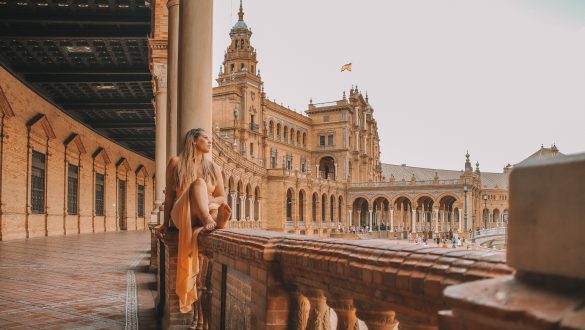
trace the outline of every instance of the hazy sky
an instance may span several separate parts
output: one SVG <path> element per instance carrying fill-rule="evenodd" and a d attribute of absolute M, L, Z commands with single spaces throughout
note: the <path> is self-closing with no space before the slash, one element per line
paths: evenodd
<path fill-rule="evenodd" d="M 355 83 L 363 93 L 367 90 L 378 123 L 383 163 L 458 170 L 463 168 L 465 151 L 469 150 L 473 163 L 478 160 L 483 171 L 500 172 L 506 163 L 517 163 L 544 145 L 549 147 L 554 141 L 562 153 L 585 152 L 585 0 L 296 0 L 244 0 L 245 20 L 253 32 L 252 44 L 257 50 L 260 70 L 268 97 L 301 112 L 305 111 L 310 97 L 316 102 L 335 101 Z M 214 4 L 214 77 L 216 77 L 229 41 L 229 30 L 237 20 L 238 0 L 216 0 Z M 340 73 L 340 65 L 353 62 L 353 71 Z"/>

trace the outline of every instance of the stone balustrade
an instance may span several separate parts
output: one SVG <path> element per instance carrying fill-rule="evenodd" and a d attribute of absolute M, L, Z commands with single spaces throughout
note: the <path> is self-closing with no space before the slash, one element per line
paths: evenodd
<path fill-rule="evenodd" d="M 512 269 L 505 265 L 505 255 L 501 252 L 435 248 L 391 241 L 322 239 L 303 236 L 256 230 L 232 229 L 216 231 L 200 237 L 200 243 L 209 262 L 209 271 L 200 282 L 209 284 L 202 288 L 210 297 L 211 305 L 209 317 L 210 329 L 218 329 L 230 322 L 251 324 L 251 329 L 282 329 L 288 326 L 294 329 L 329 329 L 330 308 L 336 313 L 339 329 L 350 329 L 359 317 L 371 329 L 391 329 L 400 322 L 403 328 L 410 326 L 422 326 L 432 329 L 437 328 L 439 311 L 448 307 L 442 295 L 443 289 L 450 285 L 481 279 L 494 278 L 512 274 Z M 174 270 L 172 243 L 177 232 L 168 232 L 166 242 L 167 273 L 166 300 L 170 305 L 165 308 L 166 325 L 179 328 L 189 325 L 190 315 L 179 314 L 173 294 Z M 234 310 L 241 314 L 233 315 Z"/>

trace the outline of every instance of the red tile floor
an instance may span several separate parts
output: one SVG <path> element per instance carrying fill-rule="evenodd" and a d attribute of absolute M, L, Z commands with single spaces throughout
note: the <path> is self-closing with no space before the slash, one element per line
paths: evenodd
<path fill-rule="evenodd" d="M 149 231 L 129 232 L 121 232 L 37 238 L 0 242 L 0 329 L 157 329 L 154 307 L 155 285 L 156 280 L 154 274 L 148 271 L 150 240 Z"/>

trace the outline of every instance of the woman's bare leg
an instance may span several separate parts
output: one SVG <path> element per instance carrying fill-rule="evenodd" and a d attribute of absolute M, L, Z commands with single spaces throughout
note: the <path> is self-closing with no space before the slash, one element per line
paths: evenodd
<path fill-rule="evenodd" d="M 191 184 L 189 188 L 190 205 L 191 211 L 192 224 L 202 226 L 209 231 L 215 229 L 216 223 L 210 214 L 209 209 L 209 202 L 207 190 L 207 186 L 204 180 L 199 178 Z"/>

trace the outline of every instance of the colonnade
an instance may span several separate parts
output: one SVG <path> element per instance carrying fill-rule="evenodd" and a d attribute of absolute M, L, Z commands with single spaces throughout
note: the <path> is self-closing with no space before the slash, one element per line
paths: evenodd
<path fill-rule="evenodd" d="M 164 199 L 165 171 L 168 160 L 180 151 L 183 138 L 190 129 L 197 128 L 202 128 L 211 134 L 212 130 L 212 36 L 213 0 L 182 1 L 178 0 L 171 0 L 167 2 L 168 12 L 168 48 L 167 64 L 154 63 L 151 69 L 153 76 L 153 91 L 155 107 L 155 143 L 156 183 L 153 215 L 160 224 L 162 220 L 162 206 Z"/>

